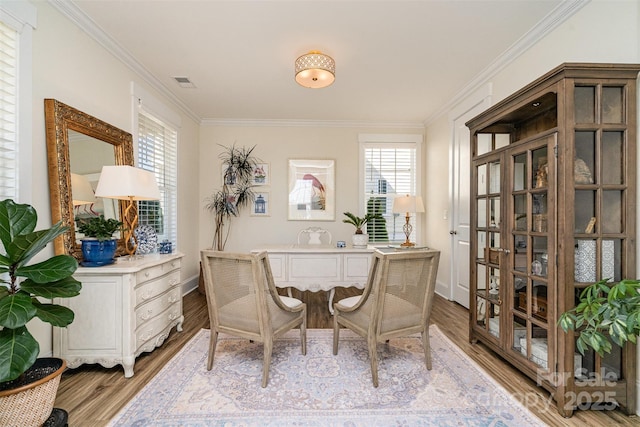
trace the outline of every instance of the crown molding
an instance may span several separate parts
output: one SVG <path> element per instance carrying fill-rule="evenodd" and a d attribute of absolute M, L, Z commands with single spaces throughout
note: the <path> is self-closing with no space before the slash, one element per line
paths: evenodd
<path fill-rule="evenodd" d="M 125 49 L 121 46 L 73 3 L 69 0 L 47 0 L 51 5 L 74 23 L 74 24 L 85 32 L 99 44 L 127 66 L 153 88 L 167 98 L 188 116 L 193 119 L 196 123 L 200 123 L 201 118 L 197 115 L 185 104 L 170 91 Z"/>
<path fill-rule="evenodd" d="M 486 84 L 500 72 L 551 32 L 589 3 L 592 0 L 564 0 L 529 31 L 525 34 L 512 45 L 495 60 L 466 85 L 444 105 L 428 118 L 423 123 L 425 127 L 432 123 L 442 115 L 447 113 L 459 103 L 463 101 L 469 94 L 474 92 Z"/>
<path fill-rule="evenodd" d="M 212 118 L 208 119 L 202 119 L 201 125 L 205 126 L 252 127 L 316 127 L 339 128 L 372 128 L 415 129 L 424 130 L 424 124 L 421 122 L 379 122 L 369 121 L 309 120 L 281 120 L 259 119 L 217 119 Z"/>

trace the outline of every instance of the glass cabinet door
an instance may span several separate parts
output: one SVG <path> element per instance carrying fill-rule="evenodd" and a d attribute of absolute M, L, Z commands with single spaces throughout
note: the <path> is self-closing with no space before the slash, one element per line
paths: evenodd
<path fill-rule="evenodd" d="M 532 362 L 536 368 L 548 371 L 554 362 L 549 343 L 553 343 L 553 325 L 549 321 L 547 296 L 551 294 L 549 288 L 553 282 L 554 267 L 550 260 L 554 259 L 553 240 L 554 219 L 553 202 L 554 193 L 548 190 L 554 187 L 555 163 L 554 151 L 555 135 L 551 135 L 522 146 L 509 152 L 510 190 L 510 210 L 509 215 L 512 219 L 507 248 L 512 260 L 509 275 L 510 286 L 506 296 L 508 300 L 508 344 L 512 351 Z"/>
<path fill-rule="evenodd" d="M 477 243 L 475 265 L 476 273 L 472 284 L 475 288 L 475 322 L 477 327 L 499 340 L 501 333 L 500 315 L 502 310 L 501 285 L 501 261 L 503 253 L 501 241 L 501 229 L 504 225 L 502 195 L 502 163 L 499 156 L 494 156 L 484 161 L 475 163 L 476 196 L 475 200 L 476 218 L 475 229 L 477 234 L 476 239 Z"/>

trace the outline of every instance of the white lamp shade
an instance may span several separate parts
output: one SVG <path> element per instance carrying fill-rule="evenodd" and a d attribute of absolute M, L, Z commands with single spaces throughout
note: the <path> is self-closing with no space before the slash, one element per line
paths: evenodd
<path fill-rule="evenodd" d="M 125 200 L 160 200 L 160 192 L 155 177 L 154 173 L 138 168 L 123 165 L 121 166 L 103 166 L 101 175 L 96 189 L 95 196 L 98 197 Z"/>
<path fill-rule="evenodd" d="M 393 208 L 393 213 L 417 213 L 425 211 L 421 196 L 413 196 L 407 195 L 405 196 L 399 196 L 394 199 Z"/>
<path fill-rule="evenodd" d="M 71 173 L 71 184 L 72 202 L 74 206 L 76 206 L 94 203 L 97 202 L 91 185 L 86 177 L 82 175 Z"/>

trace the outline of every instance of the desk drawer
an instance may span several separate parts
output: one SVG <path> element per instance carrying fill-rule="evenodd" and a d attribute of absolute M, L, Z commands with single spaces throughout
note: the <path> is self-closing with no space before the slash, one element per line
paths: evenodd
<path fill-rule="evenodd" d="M 181 306 L 179 303 L 175 303 L 166 310 L 156 317 L 145 323 L 138 329 L 136 330 L 135 337 L 136 349 L 138 350 L 148 342 L 166 329 L 168 325 L 180 318 L 182 316 L 181 311 Z M 156 342 L 154 344 L 152 348 L 156 346 Z"/>
<path fill-rule="evenodd" d="M 320 279 L 328 281 L 340 281 L 342 268 L 340 255 L 336 254 L 311 254 L 307 255 L 301 254 L 290 254 L 288 260 L 288 272 L 289 274 L 288 281 L 292 282 L 299 281 L 316 280 Z"/>

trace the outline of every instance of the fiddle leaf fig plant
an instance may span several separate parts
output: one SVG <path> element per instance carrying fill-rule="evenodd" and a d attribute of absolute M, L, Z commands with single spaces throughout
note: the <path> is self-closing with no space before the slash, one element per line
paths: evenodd
<path fill-rule="evenodd" d="M 40 350 L 39 344 L 27 329 L 27 323 L 35 317 L 54 326 L 65 327 L 74 321 L 74 312 L 68 308 L 58 305 L 39 301 L 38 296 L 47 299 L 72 297 L 78 295 L 82 285 L 71 276 L 79 266 L 76 259 L 69 255 L 58 255 L 33 264 L 28 263 L 53 240 L 69 229 L 60 222 L 48 229 L 36 231 L 37 217 L 36 209 L 26 204 L 17 204 L 10 199 L 0 201 L 0 240 L 2 244 L 0 255 L 0 331 L 0 383 L 14 380 L 24 373 L 35 362 Z"/>
<path fill-rule="evenodd" d="M 560 316 L 558 323 L 565 332 L 572 330 L 577 331 L 578 337 L 576 343 L 576 347 L 583 356 L 588 348 L 592 349 L 602 357 L 606 353 L 611 353 L 613 343 L 621 347 L 628 341 L 635 344 L 640 333 L 640 281 L 636 280 L 625 279 L 616 284 L 611 284 L 606 280 L 602 280 L 587 287 L 581 292 L 578 305 Z"/>

